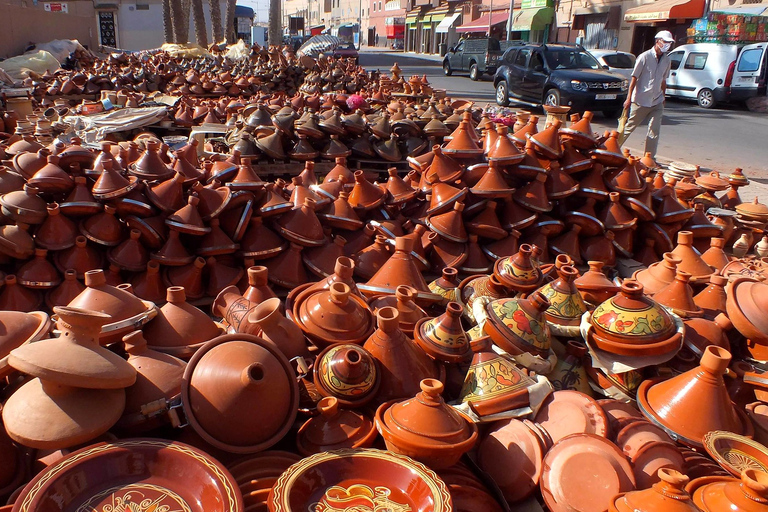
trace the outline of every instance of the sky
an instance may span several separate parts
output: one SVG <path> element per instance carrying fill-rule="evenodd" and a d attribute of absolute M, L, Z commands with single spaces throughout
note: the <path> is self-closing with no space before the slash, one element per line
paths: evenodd
<path fill-rule="evenodd" d="M 238 0 L 237 5 L 245 6 L 250 7 L 254 10 L 254 23 L 268 23 L 268 18 L 269 0 Z"/>

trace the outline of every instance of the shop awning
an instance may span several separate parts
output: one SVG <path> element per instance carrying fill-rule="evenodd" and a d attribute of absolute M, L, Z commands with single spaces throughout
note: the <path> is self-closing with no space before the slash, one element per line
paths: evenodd
<path fill-rule="evenodd" d="M 516 12 L 513 21 L 512 31 L 519 31 L 544 30 L 546 26 L 552 22 L 554 14 L 554 9 L 550 7 L 535 8 L 523 9 Z"/>
<path fill-rule="evenodd" d="M 418 22 L 418 16 L 419 15 L 416 14 L 412 15 L 407 15 L 406 18 L 406 25 L 416 25 Z"/>
<path fill-rule="evenodd" d="M 704 15 L 705 0 L 658 0 L 651 3 L 628 9 L 625 13 L 624 20 L 628 22 L 648 22 L 665 21 L 671 19 L 693 19 L 700 18 Z"/>
<path fill-rule="evenodd" d="M 579 7 L 574 10 L 573 15 L 578 16 L 596 14 L 602 14 L 606 13 L 610 11 L 611 7 L 610 5 L 593 5 L 589 7 Z"/>
<path fill-rule="evenodd" d="M 461 33 L 468 32 L 487 32 L 489 28 L 489 21 L 491 26 L 506 22 L 508 19 L 508 12 L 504 11 L 498 11 L 491 13 L 487 13 L 475 20 L 464 24 L 456 28 L 456 31 Z"/>
<path fill-rule="evenodd" d="M 731 6 L 715 9 L 711 9 L 712 12 L 727 14 L 750 16 L 768 16 L 768 7 L 761 5 L 739 5 L 735 6 Z"/>
<path fill-rule="evenodd" d="M 405 27 L 404 25 L 386 25 L 386 38 L 390 39 L 404 38 Z"/>
<path fill-rule="evenodd" d="M 461 12 L 456 12 L 444 18 L 436 28 L 435 32 L 439 34 L 440 33 L 447 33 L 461 15 Z"/>

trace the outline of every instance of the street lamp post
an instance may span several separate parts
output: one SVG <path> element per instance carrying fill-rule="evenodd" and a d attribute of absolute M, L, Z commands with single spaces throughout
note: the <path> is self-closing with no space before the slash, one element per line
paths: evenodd
<path fill-rule="evenodd" d="M 491 37 L 492 24 L 493 8 L 493 0 L 490 0 L 490 9 L 489 13 L 488 30 L 488 36 Z"/>
<path fill-rule="evenodd" d="M 514 14 L 514 0 L 510 0 L 509 9 L 509 14 L 507 24 L 506 38 L 508 42 L 512 39 L 511 36 L 513 24 Z"/>

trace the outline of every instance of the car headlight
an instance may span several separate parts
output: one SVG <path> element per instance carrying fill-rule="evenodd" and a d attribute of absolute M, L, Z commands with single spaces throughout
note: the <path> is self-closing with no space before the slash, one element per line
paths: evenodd
<path fill-rule="evenodd" d="M 629 81 L 627 80 L 623 80 L 621 84 L 621 90 L 624 91 L 628 90 Z"/>
<path fill-rule="evenodd" d="M 575 80 L 571 80 L 571 88 L 576 91 L 587 91 L 588 87 L 587 83 L 581 81 Z"/>

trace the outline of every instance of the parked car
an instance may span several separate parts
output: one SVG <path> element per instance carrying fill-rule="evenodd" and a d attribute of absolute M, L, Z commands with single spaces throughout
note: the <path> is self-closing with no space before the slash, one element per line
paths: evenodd
<path fill-rule="evenodd" d="M 622 75 L 629 80 L 635 65 L 636 57 L 631 53 L 614 50 L 596 49 L 592 49 L 588 51 L 604 68 Z"/>
<path fill-rule="evenodd" d="M 768 71 L 768 42 L 743 45 L 731 45 L 711 43 L 699 43 L 679 46 L 670 53 L 671 68 L 667 83 L 666 96 L 695 99 L 702 108 L 713 108 L 718 102 L 731 102 L 744 101 L 751 97 L 766 94 L 766 75 Z"/>
<path fill-rule="evenodd" d="M 471 80 L 477 80 L 485 73 L 493 75 L 496 70 L 499 60 L 503 53 L 499 40 L 492 38 L 473 38 L 459 41 L 455 46 L 449 49 L 443 60 L 443 68 L 445 76 L 450 76 L 455 72 L 468 72 Z"/>
<path fill-rule="evenodd" d="M 569 105 L 575 111 L 593 110 L 602 112 L 608 117 L 618 117 L 621 113 L 626 98 L 629 81 L 621 75 L 604 69 L 592 55 L 579 45 L 558 43 L 554 44 L 536 44 L 532 43 L 509 48 L 504 54 L 499 67 L 494 77 L 494 85 L 496 89 L 496 100 L 499 105 L 508 105 L 510 101 L 536 106 L 545 105 Z"/>
<path fill-rule="evenodd" d="M 357 63 L 359 59 L 359 55 L 358 51 L 355 46 L 353 42 L 343 42 L 335 47 L 332 51 L 324 52 L 325 56 L 332 56 L 335 58 L 349 58 L 354 59 L 355 63 Z"/>

